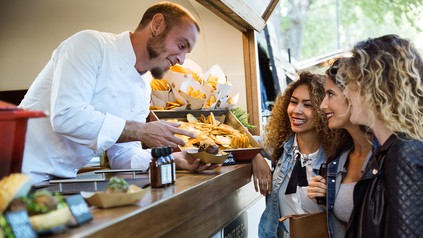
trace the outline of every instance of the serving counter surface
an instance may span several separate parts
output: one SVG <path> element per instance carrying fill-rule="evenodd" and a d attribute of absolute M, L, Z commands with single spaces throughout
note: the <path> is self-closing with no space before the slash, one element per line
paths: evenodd
<path fill-rule="evenodd" d="M 129 206 L 108 209 L 90 208 L 94 218 L 88 223 L 76 228 L 72 228 L 56 237 L 171 237 L 209 237 L 219 231 L 236 218 L 259 198 L 260 194 L 255 192 L 251 180 L 251 163 L 244 163 L 230 166 L 223 166 L 211 171 L 206 171 L 201 173 L 191 174 L 185 171 L 177 171 L 177 179 L 175 185 L 160 189 L 146 188 L 148 190 L 139 203 Z"/>

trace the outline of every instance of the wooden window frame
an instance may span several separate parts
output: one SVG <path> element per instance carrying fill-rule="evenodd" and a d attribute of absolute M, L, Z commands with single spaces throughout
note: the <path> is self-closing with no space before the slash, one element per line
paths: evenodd
<path fill-rule="evenodd" d="M 257 15 L 248 5 L 248 4 L 241 0 L 195 0 L 237 29 L 242 32 L 243 36 L 242 39 L 244 60 L 245 80 L 247 100 L 247 107 L 246 109 L 250 116 L 249 123 L 256 126 L 256 129 L 251 130 L 252 134 L 260 135 L 261 131 L 260 125 L 261 123 L 261 110 L 259 102 L 259 98 L 260 96 L 257 88 L 259 84 L 257 76 L 257 68 L 258 64 L 257 60 L 257 52 L 256 41 L 254 31 L 260 32 L 264 29 L 266 22 L 277 5 L 280 0 L 272 0 L 266 8 L 262 16 Z"/>

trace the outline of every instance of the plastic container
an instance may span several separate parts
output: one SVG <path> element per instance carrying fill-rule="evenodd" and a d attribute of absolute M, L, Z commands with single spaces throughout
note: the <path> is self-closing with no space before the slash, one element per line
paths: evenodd
<path fill-rule="evenodd" d="M 25 138 L 27 126 L 27 121 L 29 118 L 44 117 L 46 116 L 42 111 L 30 111 L 19 109 L 14 105 L 0 100 L 0 174 L 0 179 L 12 173 L 20 173 L 22 164 L 25 142 Z"/>

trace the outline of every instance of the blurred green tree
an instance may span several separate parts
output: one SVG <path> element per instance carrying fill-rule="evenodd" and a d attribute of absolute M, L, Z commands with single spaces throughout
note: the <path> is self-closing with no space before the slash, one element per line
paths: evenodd
<path fill-rule="evenodd" d="M 306 59 L 340 49 L 348 49 L 358 41 L 386 34 L 396 34 L 413 40 L 417 35 L 422 34 L 423 28 L 423 0 L 321 0 L 317 1 L 313 0 L 289 0 L 280 2 L 279 21 L 282 34 L 281 43 L 282 49 L 290 49 L 292 58 L 298 60 Z"/>

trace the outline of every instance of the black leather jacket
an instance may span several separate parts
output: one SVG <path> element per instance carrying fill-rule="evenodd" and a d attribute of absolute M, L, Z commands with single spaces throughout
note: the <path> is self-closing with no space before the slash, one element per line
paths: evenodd
<path fill-rule="evenodd" d="M 356 184 L 354 192 L 354 207 L 347 230 L 346 237 L 408 237 L 423 237 L 423 142 L 415 140 L 407 139 L 402 136 L 391 135 L 380 149 L 375 154 L 371 163 L 360 181 Z"/>

